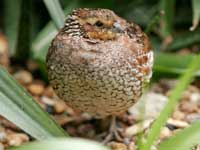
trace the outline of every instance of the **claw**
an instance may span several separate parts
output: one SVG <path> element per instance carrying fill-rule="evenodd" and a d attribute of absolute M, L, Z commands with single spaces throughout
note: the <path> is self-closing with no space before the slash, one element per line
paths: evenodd
<path fill-rule="evenodd" d="M 109 133 L 102 142 L 104 144 L 105 144 L 112 140 L 112 139 L 116 139 L 118 141 L 123 142 L 123 139 L 120 134 L 120 129 L 117 127 L 116 122 L 116 117 L 114 116 L 112 116 L 111 121 L 110 130 L 109 128 Z"/>

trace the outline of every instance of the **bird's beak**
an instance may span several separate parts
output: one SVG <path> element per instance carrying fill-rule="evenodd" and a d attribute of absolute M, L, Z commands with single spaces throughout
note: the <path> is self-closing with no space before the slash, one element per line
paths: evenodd
<path fill-rule="evenodd" d="M 122 33 L 123 31 L 123 29 L 120 23 L 119 22 L 115 22 L 113 25 L 113 31 L 118 33 Z"/>

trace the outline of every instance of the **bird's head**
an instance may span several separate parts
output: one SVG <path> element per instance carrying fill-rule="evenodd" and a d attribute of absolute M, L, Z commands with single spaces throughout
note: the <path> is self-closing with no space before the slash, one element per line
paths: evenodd
<path fill-rule="evenodd" d="M 113 11 L 106 9 L 89 9 L 87 8 L 83 9 L 76 9 L 71 13 L 66 21 L 65 25 L 68 30 L 65 31 L 73 34 L 72 30 L 73 32 L 74 30 L 74 35 L 76 35 L 75 31 L 81 32 L 84 36 L 85 37 L 92 39 L 96 39 L 103 40 L 103 41 L 115 39 L 118 35 L 123 34 L 124 34 L 127 27 L 127 22 L 123 19 L 117 16 Z M 80 30 L 78 31 L 78 27 Z"/>

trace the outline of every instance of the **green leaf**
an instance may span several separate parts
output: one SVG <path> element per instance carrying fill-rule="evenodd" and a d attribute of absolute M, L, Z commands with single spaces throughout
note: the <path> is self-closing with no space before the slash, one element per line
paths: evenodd
<path fill-rule="evenodd" d="M 198 27 L 200 19 L 200 1 L 198 0 L 192 0 L 192 4 L 193 14 L 193 24 L 191 28 L 189 29 L 192 31 L 196 29 Z"/>
<path fill-rule="evenodd" d="M 155 140 L 158 136 L 162 127 L 165 123 L 168 118 L 171 114 L 177 103 L 180 99 L 182 93 L 187 87 L 190 84 L 194 77 L 194 72 L 196 72 L 199 67 L 200 61 L 200 54 L 194 57 L 194 58 L 188 67 L 188 68 L 185 72 L 180 78 L 177 84 L 174 89 L 173 89 L 169 95 L 169 100 L 167 104 L 161 112 L 158 118 L 153 124 L 149 131 L 149 132 L 145 141 L 141 147 L 140 150 L 149 150 L 154 142 Z"/>
<path fill-rule="evenodd" d="M 40 61 L 41 62 L 45 62 L 46 55 L 51 42 L 53 38 L 54 38 L 58 31 L 52 21 L 51 21 L 41 30 L 33 42 L 31 47 L 32 53 L 32 58 Z M 65 14 L 69 14 L 69 12 L 76 7 L 77 7 L 77 3 L 76 1 L 72 1 L 74 2 L 70 4 L 64 9 Z"/>
<path fill-rule="evenodd" d="M 11 0 L 5 0 L 4 3 L 4 23 L 5 33 L 8 40 L 9 48 L 9 53 L 12 55 L 14 55 L 16 50 L 17 40 L 18 34 L 18 30 L 20 14 L 22 0 L 15 1 Z"/>
<path fill-rule="evenodd" d="M 157 52 L 159 53 L 154 53 L 154 62 L 153 71 L 154 73 L 153 78 L 157 78 L 163 76 L 178 75 L 179 75 L 185 72 L 189 63 L 195 58 L 195 55 L 193 54 L 182 55 L 173 53 L 161 53 Z M 200 65 L 199 68 L 196 73 L 193 73 L 197 76 L 200 76 Z"/>
<path fill-rule="evenodd" d="M 189 32 L 174 36 L 173 41 L 168 45 L 167 46 L 165 50 L 168 51 L 173 51 L 178 50 L 182 48 L 188 47 L 195 44 L 200 43 L 200 29 L 196 30 L 192 32 Z"/>
<path fill-rule="evenodd" d="M 168 139 L 162 142 L 158 147 L 159 150 L 190 150 L 199 143 L 200 139 L 200 121 L 198 121 L 194 123 L 189 127 L 184 129 Z"/>
<path fill-rule="evenodd" d="M 59 137 L 66 136 L 65 131 L 57 124 L 55 122 L 33 99 L 9 74 L 0 66 L 0 104 L 1 108 L 0 110 L 0 114 L 15 124 L 29 134 L 39 140 L 41 140 L 54 137 Z"/>
<path fill-rule="evenodd" d="M 43 0 L 49 12 L 49 13 L 57 28 L 57 29 L 61 29 L 59 28 L 63 27 L 65 18 L 65 16 L 60 4 L 59 0 Z"/>
<path fill-rule="evenodd" d="M 29 58 L 30 48 L 31 29 L 31 11 L 30 13 L 31 7 L 31 0 L 22 0 L 21 6 L 21 10 L 20 14 L 18 30 L 17 41 L 15 56 L 18 60 L 23 61 L 24 61 Z"/>
<path fill-rule="evenodd" d="M 165 12 L 164 13 L 163 20 L 162 18 L 161 30 L 162 28 L 161 32 L 163 36 L 163 37 L 167 37 L 167 36 L 171 35 L 171 34 L 173 30 L 173 22 L 174 12 L 175 4 L 175 0 L 161 0 L 161 11 Z"/>
<path fill-rule="evenodd" d="M 34 40 L 32 44 L 31 49 L 32 55 L 31 55 L 33 59 L 39 60 L 43 62 L 44 64 L 46 56 L 48 50 L 48 46 L 49 47 L 52 40 L 56 35 L 58 31 L 57 30 L 55 26 L 52 22 L 49 22 L 40 32 Z"/>
<path fill-rule="evenodd" d="M 164 15 L 162 14 L 164 13 L 160 12 L 154 16 L 148 24 L 145 30 L 145 32 L 148 36 L 149 34 L 153 29 L 160 21 L 162 16 Z"/>
<path fill-rule="evenodd" d="M 5 18 L 5 32 L 8 39 L 9 47 L 9 51 L 12 57 L 13 56 L 14 56 L 20 60 L 22 60 L 27 59 L 30 51 L 30 33 L 31 23 L 30 16 L 31 14 L 30 9 L 31 7 L 30 0 L 21 0 L 17 1 L 7 0 L 5 2 Z"/>
<path fill-rule="evenodd" d="M 32 59 L 36 60 L 36 61 L 39 65 L 40 69 L 43 79 L 47 81 L 47 76 L 45 68 L 45 61 L 47 52 L 49 47 L 52 40 L 56 35 L 58 31 L 56 27 L 55 26 L 51 20 L 44 28 L 43 28 L 34 40 L 31 47 L 31 51 L 32 55 L 31 54 Z M 65 13 L 66 14 L 67 14 L 78 5 L 78 0 L 74 1 L 67 6 L 64 11 Z"/>
<path fill-rule="evenodd" d="M 34 142 L 23 145 L 18 147 L 8 148 L 8 150 L 107 150 L 109 149 L 100 144 L 96 142 L 83 139 L 75 138 L 66 138 L 68 139 L 60 138 L 62 139 L 58 138 L 57 139 L 53 139 L 46 141 Z"/>

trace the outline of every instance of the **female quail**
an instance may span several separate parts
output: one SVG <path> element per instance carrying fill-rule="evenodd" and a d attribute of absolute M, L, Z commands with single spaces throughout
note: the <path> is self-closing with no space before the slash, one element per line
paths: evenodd
<path fill-rule="evenodd" d="M 53 40 L 49 49 L 46 60 L 48 75 L 50 82 L 58 96 L 73 108 L 75 108 L 93 115 L 93 116 L 102 118 L 110 115 L 114 116 L 127 110 L 131 106 L 137 102 L 142 93 L 142 88 L 146 81 L 147 83 L 152 76 L 153 53 L 147 36 L 142 31 L 139 26 L 134 23 L 131 23 L 117 16 L 113 11 L 106 9 L 83 9 L 75 9 L 67 18 L 64 26 Z"/>

